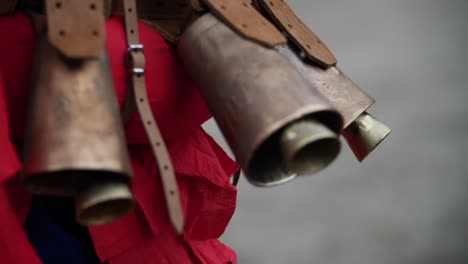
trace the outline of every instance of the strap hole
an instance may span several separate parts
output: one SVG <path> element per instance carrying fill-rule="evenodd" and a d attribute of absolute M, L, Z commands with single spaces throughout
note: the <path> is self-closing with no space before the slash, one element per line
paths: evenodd
<path fill-rule="evenodd" d="M 62 7 L 62 3 L 60 2 L 56 2 L 55 6 L 58 10 L 59 9 Z"/>
<path fill-rule="evenodd" d="M 64 37 L 66 33 L 65 32 L 64 30 L 60 30 L 59 33 L 60 36 Z"/>
<path fill-rule="evenodd" d="M 248 28 L 247 24 L 242 24 L 242 27 L 247 28 Z"/>
<path fill-rule="evenodd" d="M 164 167 L 164 170 L 168 171 L 166 170 L 169 170 L 169 166 L 168 165 L 164 165 L 163 169 Z"/>
<path fill-rule="evenodd" d="M 128 8 L 128 12 L 132 12 L 132 8 Z"/>
<path fill-rule="evenodd" d="M 160 142 L 156 142 L 155 144 L 158 148 L 161 144 Z"/>
<path fill-rule="evenodd" d="M 269 3 L 273 8 L 274 4 L 272 1 L 269 1 Z"/>
<path fill-rule="evenodd" d="M 291 29 L 293 28 L 291 24 L 286 25 Z"/>
<path fill-rule="evenodd" d="M 99 32 L 96 30 L 95 29 L 92 33 L 93 35 L 97 37 L 98 35 L 99 37 Z"/>
<path fill-rule="evenodd" d="M 248 4 L 244 2 L 243 3 L 244 7 L 248 7 Z"/>
<path fill-rule="evenodd" d="M 147 123 L 149 125 L 153 124 L 152 123 L 152 122 L 148 120 Z"/>
<path fill-rule="evenodd" d="M 311 46 L 308 44 L 306 45 L 307 49 L 311 49 Z"/>
<path fill-rule="evenodd" d="M 169 194 L 170 192 L 170 195 L 175 195 L 175 191 L 174 190 L 170 190 Z"/>
<path fill-rule="evenodd" d="M 225 5 L 221 5 L 221 9 L 226 10 L 227 9 Z"/>
<path fill-rule="evenodd" d="M 92 3 L 91 5 L 90 3 L 90 9 L 92 10 L 96 10 L 96 4 Z"/>
<path fill-rule="evenodd" d="M 139 98 L 140 102 L 144 102 L 144 98 L 140 98 L 140 100 Z"/>
<path fill-rule="evenodd" d="M 134 34 L 134 30 L 132 29 L 130 29 L 130 33 L 133 34 Z"/>

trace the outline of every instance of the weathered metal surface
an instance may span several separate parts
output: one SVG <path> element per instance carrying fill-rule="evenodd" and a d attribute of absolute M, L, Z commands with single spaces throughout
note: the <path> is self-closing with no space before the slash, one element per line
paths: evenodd
<path fill-rule="evenodd" d="M 260 186 L 271 186 L 286 182 L 297 175 L 286 171 L 281 155 L 280 138 L 284 128 L 300 120 L 314 119 L 327 126 L 336 133 L 342 129 L 341 116 L 319 93 L 310 88 L 308 84 L 283 56 L 273 49 L 269 49 L 250 41 L 244 39 L 212 15 L 207 14 L 197 20 L 182 37 L 179 46 L 179 54 L 185 66 L 199 86 L 200 91 L 231 147 L 250 182 Z"/>
<path fill-rule="evenodd" d="M 277 46 L 276 49 L 291 62 L 294 66 L 319 93 L 333 104 L 343 117 L 344 121 L 344 127 L 349 126 L 354 120 L 371 106 L 375 101 L 340 70 L 336 67 L 332 67 L 325 70 L 313 64 L 304 63 L 293 50 L 292 51 L 288 46 Z"/>
<path fill-rule="evenodd" d="M 75 198 L 75 209 L 77 222 L 83 225 L 101 225 L 109 223 L 125 215 L 133 209 L 135 205 L 134 199 L 130 189 L 126 183 L 122 182 L 98 182 L 82 189 Z"/>
<path fill-rule="evenodd" d="M 23 184 L 32 192 L 51 195 L 75 195 L 78 190 L 95 182 L 110 181 L 115 180 L 129 182 L 131 175 L 131 169 L 121 122 L 119 108 L 115 94 L 109 65 L 106 54 L 103 50 L 99 59 L 75 60 L 67 59 L 49 44 L 44 36 L 40 41 L 37 49 L 32 89 L 31 93 L 25 140 L 24 157 L 24 171 Z"/>
<path fill-rule="evenodd" d="M 330 101 L 343 116 L 345 128 L 342 133 L 357 159 L 361 161 L 366 157 L 389 135 L 390 129 L 365 112 L 375 101 L 340 70 L 336 67 L 331 67 L 325 70 L 313 64 L 303 62 L 288 46 L 278 46 L 276 49 L 287 58 L 320 94 Z"/>
<path fill-rule="evenodd" d="M 377 120 L 366 112 L 362 114 L 342 132 L 343 135 L 351 149 L 359 161 L 362 161 L 390 134 L 391 130 L 387 126 Z"/>
<path fill-rule="evenodd" d="M 340 150 L 340 144 L 337 133 L 331 130 L 319 122 L 312 120 L 304 120 L 302 121 L 296 122 L 284 129 L 280 139 L 280 144 L 283 162 L 286 170 L 291 173 L 296 173 L 300 175 L 307 174 L 312 174 L 321 170 L 330 164 L 337 156 Z"/>

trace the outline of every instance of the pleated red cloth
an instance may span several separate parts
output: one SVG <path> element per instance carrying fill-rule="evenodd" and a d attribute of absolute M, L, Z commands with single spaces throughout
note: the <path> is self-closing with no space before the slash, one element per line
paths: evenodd
<path fill-rule="evenodd" d="M 199 125 L 211 117 L 204 103 L 179 61 L 176 53 L 157 32 L 140 23 L 140 41 L 145 46 L 147 87 L 151 107 L 165 139 L 174 164 L 182 200 L 186 224 L 182 238 L 176 236 L 170 224 L 155 161 L 138 115 L 134 114 L 125 129 L 134 176 L 132 190 L 138 205 L 130 214 L 114 223 L 89 229 L 98 257 L 110 264 L 183 263 L 236 263 L 235 253 L 218 240 L 232 216 L 236 203 L 236 190 L 228 180 L 238 167 Z M 37 35 L 28 17 L 21 12 L 10 16 L 0 18 L 0 224 L 0 263 L 29 264 L 41 263 L 25 234 L 22 226 L 29 208 L 30 196 L 19 187 L 17 174 L 22 170 L 12 139 L 22 142 L 29 89 L 31 85 L 31 74 Z M 125 57 L 127 48 L 122 17 L 112 17 L 106 21 L 107 45 L 116 93 L 120 104 L 124 101 L 127 88 Z"/>

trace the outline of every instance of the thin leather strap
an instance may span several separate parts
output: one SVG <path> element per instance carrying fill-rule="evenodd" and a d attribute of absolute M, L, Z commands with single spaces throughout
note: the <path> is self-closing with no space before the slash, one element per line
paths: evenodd
<path fill-rule="evenodd" d="M 129 99 L 134 101 L 141 118 L 153 152 L 156 158 L 168 209 L 169 216 L 172 224 L 178 234 L 182 234 L 184 223 L 184 217 L 178 188 L 176 178 L 170 156 L 151 110 L 148 100 L 145 82 L 145 59 L 143 50 L 143 46 L 139 42 L 137 13 L 135 0 L 123 0 L 125 12 L 125 24 L 128 47 L 128 60 L 130 89 L 133 91 L 133 96 Z"/>

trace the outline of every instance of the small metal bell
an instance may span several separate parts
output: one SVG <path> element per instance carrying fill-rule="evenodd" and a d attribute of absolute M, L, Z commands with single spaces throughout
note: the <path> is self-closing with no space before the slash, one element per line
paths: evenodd
<path fill-rule="evenodd" d="M 355 155 L 359 161 L 363 161 L 369 154 L 371 152 L 389 135 L 391 131 L 387 126 L 377 120 L 365 111 L 352 123 L 345 129 L 344 129 L 342 133 L 348 144 Z"/>
<path fill-rule="evenodd" d="M 109 223 L 125 215 L 133 209 L 135 205 L 135 202 L 131 192 L 127 184 L 122 182 L 97 182 L 81 190 L 75 198 L 75 203 L 76 219 L 78 223 L 89 226 L 92 225 L 100 225 Z"/>
<path fill-rule="evenodd" d="M 301 175 L 306 175 L 315 173 L 321 170 L 330 164 L 336 157 L 339 153 L 340 149 L 340 144 L 337 140 L 338 134 L 315 120 L 304 120 L 295 123 L 286 128 L 281 137 L 281 144 L 283 160 L 287 171 Z"/>

